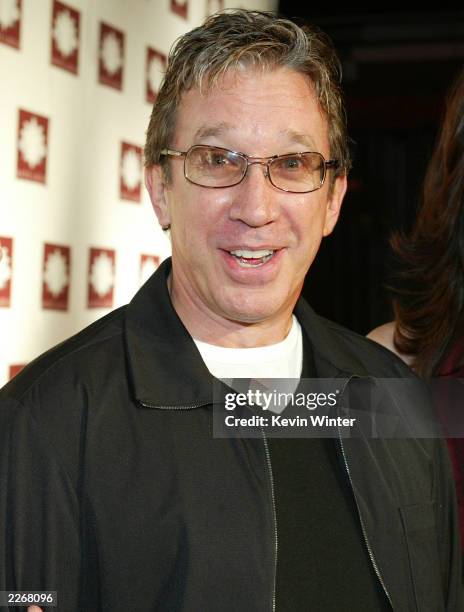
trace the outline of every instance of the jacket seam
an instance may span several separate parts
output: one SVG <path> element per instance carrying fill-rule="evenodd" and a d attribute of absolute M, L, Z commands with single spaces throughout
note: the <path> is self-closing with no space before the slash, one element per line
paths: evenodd
<path fill-rule="evenodd" d="M 409 581 L 412 587 L 412 593 L 414 601 L 414 605 L 416 612 L 419 612 L 418 596 L 417 589 L 417 583 L 414 572 L 413 567 L 412 559 L 409 540 L 407 535 L 407 531 L 403 515 L 399 507 L 400 521 L 402 528 L 402 537 L 405 544 L 405 548 L 407 556 L 410 581 Z"/>
<path fill-rule="evenodd" d="M 94 341 L 88 344 L 84 344 L 69 351 L 65 354 L 57 358 L 43 371 L 35 377 L 33 381 L 24 389 L 20 395 L 13 399 L 22 405 L 23 400 L 30 391 L 39 385 L 42 378 L 50 372 L 55 367 L 61 364 L 66 359 L 74 355 L 87 348 L 92 347 L 118 336 L 122 336 L 122 330 L 118 330 L 118 331 L 109 336 Z"/>

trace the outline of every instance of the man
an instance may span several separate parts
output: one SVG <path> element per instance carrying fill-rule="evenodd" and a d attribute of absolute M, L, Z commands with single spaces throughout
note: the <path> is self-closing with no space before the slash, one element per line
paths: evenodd
<path fill-rule="evenodd" d="M 317 317 L 298 295 L 323 237 L 334 229 L 346 188 L 349 157 L 339 91 L 337 59 L 324 34 L 263 13 L 236 11 L 214 16 L 178 41 L 151 117 L 146 146 L 146 183 L 159 222 L 171 235 L 172 255 L 126 307 L 117 310 L 31 364 L 3 390 L 1 414 L 0 589 L 58 591 L 58 610 L 164 611 L 353 610 L 460 610 L 459 563 L 453 492 L 444 446 L 438 440 L 420 440 L 216 438 L 212 434 L 214 378 L 345 377 L 349 389 L 357 376 L 398 377 L 411 375 L 404 366 L 376 345 Z M 393 406 L 400 420 L 407 406 Z"/>

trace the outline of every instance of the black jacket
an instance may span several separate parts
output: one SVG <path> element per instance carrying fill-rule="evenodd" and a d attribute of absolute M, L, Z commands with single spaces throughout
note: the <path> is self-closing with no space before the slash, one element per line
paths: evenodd
<path fill-rule="evenodd" d="M 213 612 L 272 611 L 276 561 L 275 518 L 267 447 L 264 439 L 219 439 L 212 437 L 212 378 L 191 339 L 172 307 L 165 283 L 171 265 L 167 260 L 126 307 L 118 309 L 31 363 L 0 392 L 0 590 L 58 590 L 58 611 L 150 612 L 155 611 Z M 371 559 L 395 612 L 432 612 L 460 610 L 460 564 L 453 487 L 444 444 L 434 439 L 385 440 L 349 439 L 339 445 L 339 453 L 354 494 Z M 311 343 L 319 377 L 377 376 L 386 378 L 412 375 L 395 357 L 372 342 L 318 317 L 301 298 L 295 312 Z M 398 402 L 398 419 L 405 419 L 407 407 Z"/>

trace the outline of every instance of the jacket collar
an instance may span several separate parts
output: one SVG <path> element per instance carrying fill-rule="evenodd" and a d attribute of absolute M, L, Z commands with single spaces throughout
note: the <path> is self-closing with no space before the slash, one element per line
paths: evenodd
<path fill-rule="evenodd" d="M 294 313 L 300 323 L 310 342 L 313 350 L 317 374 L 319 378 L 369 376 L 369 372 L 366 368 L 365 362 L 357 358 L 357 351 L 353 350 L 354 344 L 353 340 L 356 334 L 316 314 L 304 298 L 300 297 L 296 305 Z"/>
<path fill-rule="evenodd" d="M 167 258 L 155 273 L 137 293 L 127 307 L 125 321 L 125 339 L 131 380 L 135 397 L 144 406 L 156 408 L 169 407 L 185 408 L 211 404 L 213 400 L 213 385 L 216 380 L 209 372 L 188 332 L 173 307 L 167 287 L 167 279 L 171 269 L 171 259 Z M 317 316 L 304 299 L 300 298 L 294 311 L 313 348 L 316 370 L 319 377 L 328 378 L 368 374 L 354 356 L 348 345 L 341 342 L 339 336 L 331 328 L 331 324 Z"/>
<path fill-rule="evenodd" d="M 204 363 L 191 337 L 173 307 L 167 287 L 167 279 L 171 269 L 171 259 L 167 258 L 160 266 L 155 273 L 137 293 L 127 307 L 125 323 L 125 338 L 129 364 L 135 396 L 140 403 L 152 407 L 184 407 L 212 403 L 214 379 Z"/>

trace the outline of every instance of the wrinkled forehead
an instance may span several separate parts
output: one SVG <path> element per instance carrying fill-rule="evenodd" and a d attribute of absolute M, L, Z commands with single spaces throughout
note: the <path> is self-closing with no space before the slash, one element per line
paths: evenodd
<path fill-rule="evenodd" d="M 177 111 L 174 129 L 176 141 L 188 132 L 190 144 L 232 136 L 255 129 L 257 138 L 266 131 L 273 131 L 277 137 L 313 150 L 315 146 L 314 132 L 327 131 L 327 119 L 317 98 L 315 87 L 309 76 L 303 73 L 284 67 L 268 69 L 246 67 L 239 70 L 228 70 L 217 79 L 209 82 L 208 86 L 195 86 L 183 92 Z"/>

